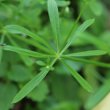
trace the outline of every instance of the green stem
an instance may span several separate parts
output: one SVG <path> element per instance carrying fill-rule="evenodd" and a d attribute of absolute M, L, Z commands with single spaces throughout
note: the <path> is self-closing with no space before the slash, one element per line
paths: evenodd
<path fill-rule="evenodd" d="M 83 13 L 87 6 L 88 2 L 86 2 L 85 5 L 79 14 L 79 15 L 76 20 L 72 27 L 72 28 L 69 33 L 65 40 L 64 41 L 63 45 L 65 45 L 68 40 L 73 32 L 74 32 L 77 26 L 77 24 Z M 65 48 L 65 47 L 64 46 L 64 48 Z"/>

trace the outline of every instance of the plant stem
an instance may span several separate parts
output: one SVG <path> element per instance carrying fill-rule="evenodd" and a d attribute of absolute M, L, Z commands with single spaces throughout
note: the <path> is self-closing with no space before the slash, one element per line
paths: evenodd
<path fill-rule="evenodd" d="M 72 28 L 64 41 L 63 45 L 65 45 L 68 40 L 73 32 L 74 32 L 77 26 L 77 24 L 83 13 L 87 6 L 88 2 L 86 2 L 85 5 L 79 14 L 75 22 L 72 27 Z M 65 48 L 65 47 L 64 46 L 64 48 Z"/>

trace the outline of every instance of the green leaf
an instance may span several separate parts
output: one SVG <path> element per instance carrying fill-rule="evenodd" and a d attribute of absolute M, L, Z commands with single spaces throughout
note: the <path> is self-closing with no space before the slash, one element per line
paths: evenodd
<path fill-rule="evenodd" d="M 92 51 L 87 51 L 74 53 L 66 55 L 64 56 L 73 57 L 80 57 L 93 56 L 97 56 L 106 54 L 108 52 L 101 50 L 90 50 Z"/>
<path fill-rule="evenodd" d="M 10 37 L 14 37 L 18 40 L 24 41 L 23 42 L 38 48 L 39 49 L 47 53 L 54 53 L 54 50 L 51 48 L 49 48 L 49 49 L 38 43 L 36 43 L 36 41 L 32 39 L 27 39 L 27 38 L 16 35 L 12 35 L 14 36 L 10 35 L 12 36 L 7 35 Z"/>
<path fill-rule="evenodd" d="M 49 92 L 48 84 L 44 81 L 42 81 L 34 90 L 29 93 L 27 97 L 31 98 L 32 100 L 40 102 L 44 101 L 47 97 L 47 95 Z"/>
<path fill-rule="evenodd" d="M 57 47 L 57 49 L 59 44 L 60 30 L 59 17 L 58 8 L 55 0 L 48 0 L 48 11 L 51 24 L 52 28 L 56 38 Z"/>
<path fill-rule="evenodd" d="M 99 49 L 109 51 L 109 45 L 105 42 L 104 41 L 104 40 L 98 38 L 98 37 L 91 34 L 87 32 L 84 32 L 84 33 L 80 35 L 81 40 L 88 42 L 88 43 L 93 45 Z M 104 35 L 104 37 L 105 37 L 105 36 Z"/>
<path fill-rule="evenodd" d="M 50 106 L 48 110 L 79 110 L 80 108 L 79 106 L 79 102 L 75 101 L 67 101 L 63 100 L 65 101 L 61 101 L 58 103 L 52 105 L 54 106 Z"/>
<path fill-rule="evenodd" d="M 6 84 L 0 83 L 0 109 L 3 110 L 9 110 L 12 106 L 12 104 L 11 103 L 14 96 L 17 92 L 17 87 L 15 85 L 11 84 L 12 83 Z"/>
<path fill-rule="evenodd" d="M 77 28 L 75 32 L 72 33 L 69 37 L 66 45 L 63 50 L 64 51 L 74 42 L 72 41 L 76 42 L 75 41 L 78 37 L 78 36 L 84 32 L 89 26 L 93 24 L 95 20 L 94 19 L 91 19 L 87 20 Z"/>
<path fill-rule="evenodd" d="M 21 5 L 20 3 L 21 7 L 25 7 L 30 5 L 32 0 L 21 0 Z"/>
<path fill-rule="evenodd" d="M 99 88 L 98 88 L 96 92 L 94 93 L 96 94 L 92 94 L 90 98 L 88 100 L 85 106 L 86 109 L 89 110 L 87 109 L 92 109 L 94 107 L 107 95 L 110 91 L 110 80 L 108 80 Z"/>
<path fill-rule="evenodd" d="M 4 50 L 9 51 L 15 52 L 20 54 L 23 55 L 34 57 L 39 58 L 46 58 L 50 56 L 48 55 L 47 55 L 40 53 L 29 50 L 20 48 L 19 47 L 9 46 L 7 45 L 3 47 Z"/>
<path fill-rule="evenodd" d="M 21 100 L 22 99 L 32 91 L 35 87 L 39 85 L 39 84 L 45 77 L 49 71 L 49 69 L 45 68 L 43 69 L 42 70 L 38 75 L 37 75 L 23 87 L 14 98 L 12 102 L 13 103 L 15 103 Z"/>
<path fill-rule="evenodd" d="M 28 66 L 32 66 L 33 62 L 28 56 L 25 56 L 20 54 L 20 56 L 24 63 Z M 18 47 L 19 49 L 20 46 L 9 36 L 7 36 L 12 45 Z"/>
<path fill-rule="evenodd" d="M 25 64 L 25 65 L 30 66 L 32 66 L 34 62 L 32 59 L 27 56 L 23 55 L 21 57 L 22 61 L 23 60 Z"/>
<path fill-rule="evenodd" d="M 17 25 L 8 25 L 4 27 L 5 31 L 7 31 L 14 34 L 21 34 L 26 35 L 31 37 L 38 42 L 39 42 L 49 47 L 48 43 L 43 39 L 37 35 L 33 33 L 21 26 Z"/>
<path fill-rule="evenodd" d="M 83 88 L 89 92 L 93 92 L 93 88 L 91 86 L 83 77 L 78 74 L 80 73 L 78 73 L 71 67 L 67 64 L 68 63 L 63 62 L 68 70 L 68 72 L 69 70 L 72 75 L 78 82 Z"/>
<path fill-rule="evenodd" d="M 89 26 L 93 24 L 95 20 L 94 19 L 90 19 L 88 20 L 87 20 L 82 24 L 78 27 L 76 31 L 69 40 L 68 42 L 72 42 L 75 41 L 78 36 L 86 30 Z"/>
<path fill-rule="evenodd" d="M 52 78 L 49 79 L 51 87 L 52 97 L 55 97 L 53 98 L 59 101 L 60 102 L 69 100 L 67 101 L 69 101 L 74 99 L 76 102 L 75 98 L 76 100 L 79 95 L 77 93 L 79 90 L 79 86 L 77 82 L 75 82 L 77 81 L 72 79 L 74 78 L 69 76 L 71 75 L 68 71 L 68 69 L 65 74 L 64 76 L 63 72 L 62 70 L 62 74 L 60 74 L 56 72 L 56 74 L 50 74 L 50 77 Z M 65 69 L 66 69 L 64 65 L 63 65 Z M 60 71 L 60 66 L 59 69 Z M 64 108 L 63 110 L 65 110 Z M 68 110 L 67 108 L 66 110 Z M 71 110 L 70 108 L 69 110 Z M 72 110 L 74 110 L 73 108 Z M 77 110 L 76 108 L 75 110 Z"/>
<path fill-rule="evenodd" d="M 96 0 L 92 0 L 89 4 L 90 8 L 92 11 L 96 16 L 100 16 L 103 12 L 103 6 L 100 2 Z"/>
<path fill-rule="evenodd" d="M 46 63 L 40 60 L 36 61 L 36 65 L 37 64 L 40 66 L 46 66 Z"/>
<path fill-rule="evenodd" d="M 70 4 L 70 1 L 57 0 L 56 1 L 57 5 L 62 7 L 67 6 Z"/>
<path fill-rule="evenodd" d="M 110 68 L 110 64 L 105 63 L 97 61 L 89 60 L 81 58 L 69 57 L 63 57 L 69 60 L 71 60 L 83 63 L 87 64 L 91 64 L 96 65 L 102 67 Z"/>
<path fill-rule="evenodd" d="M 30 69 L 26 67 L 19 65 L 13 65 L 11 69 L 7 72 L 7 75 L 8 79 L 12 80 L 10 81 L 22 82 L 30 80 L 32 77 L 32 75 Z"/>

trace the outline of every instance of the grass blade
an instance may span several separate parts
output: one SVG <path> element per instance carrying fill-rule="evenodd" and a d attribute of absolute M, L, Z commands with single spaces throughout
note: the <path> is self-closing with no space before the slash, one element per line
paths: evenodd
<path fill-rule="evenodd" d="M 5 50 L 15 52 L 19 54 L 33 57 L 40 58 L 46 58 L 50 56 L 48 55 L 36 52 L 30 50 L 24 49 L 18 47 L 10 46 L 7 45 L 2 48 Z"/>
<path fill-rule="evenodd" d="M 30 81 L 22 88 L 14 98 L 12 102 L 13 103 L 15 103 L 21 100 L 22 99 L 32 91 L 35 87 L 39 85 L 39 84 L 45 77 L 49 71 L 50 70 L 46 68 L 44 69 Z"/>
<path fill-rule="evenodd" d="M 56 42 L 57 46 L 57 50 L 59 48 L 59 44 L 60 30 L 59 17 L 59 16 L 57 4 L 55 0 L 48 0 L 48 11 L 51 24 L 53 31 L 55 35 Z"/>
<path fill-rule="evenodd" d="M 64 56 L 73 57 L 82 57 L 93 56 L 97 56 L 106 54 L 108 52 L 101 50 L 90 50 L 92 51 L 87 51 L 74 53 L 66 55 Z"/>
<path fill-rule="evenodd" d="M 93 92 L 93 88 L 91 86 L 83 77 L 79 75 L 80 74 L 76 72 L 72 67 L 67 64 L 68 63 L 63 62 L 64 65 L 65 63 L 66 68 L 69 70 L 72 75 L 78 82 L 83 88 L 89 92 Z"/>

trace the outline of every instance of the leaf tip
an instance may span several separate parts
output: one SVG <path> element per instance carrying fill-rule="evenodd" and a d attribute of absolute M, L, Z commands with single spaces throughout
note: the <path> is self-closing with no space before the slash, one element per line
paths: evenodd
<path fill-rule="evenodd" d="M 24 98 L 25 97 L 20 98 L 22 97 L 18 97 L 18 94 L 16 94 L 11 103 L 14 104 L 18 102 Z"/>
<path fill-rule="evenodd" d="M 13 104 L 18 102 L 16 99 L 16 97 L 14 97 L 11 103 Z"/>

